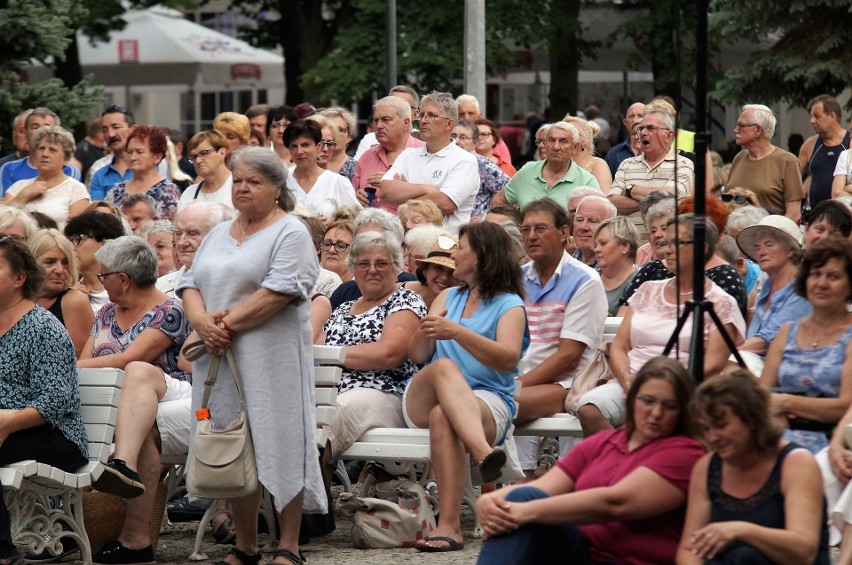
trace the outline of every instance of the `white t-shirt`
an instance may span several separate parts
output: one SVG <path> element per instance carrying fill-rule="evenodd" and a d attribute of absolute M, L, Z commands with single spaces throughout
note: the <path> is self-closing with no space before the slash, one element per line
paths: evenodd
<path fill-rule="evenodd" d="M 63 229 L 68 220 L 69 212 L 69 207 L 73 204 L 82 200 L 89 201 L 89 195 L 85 185 L 69 176 L 65 181 L 45 192 L 42 196 L 27 203 L 23 208 L 28 212 L 35 211 L 45 214 L 58 223 L 59 229 Z M 7 195 L 15 196 L 22 190 L 33 183 L 36 179 L 26 179 L 13 183 L 8 190 Z"/>
<path fill-rule="evenodd" d="M 299 185 L 293 174 L 296 167 L 292 167 L 287 178 L 286 185 L 296 199 L 296 203 L 301 204 L 306 207 L 313 216 L 321 215 L 328 219 L 339 206 L 354 205 L 360 207 L 356 198 L 355 191 L 351 183 L 347 178 L 335 173 L 325 170 L 317 179 L 313 187 L 307 192 Z"/>
<path fill-rule="evenodd" d="M 412 184 L 429 184 L 436 187 L 456 205 L 456 211 L 444 217 L 443 226 L 446 231 L 457 236 L 461 226 L 469 222 L 473 204 L 480 185 L 480 179 L 477 160 L 475 156 L 459 147 L 453 142 L 436 153 L 428 153 L 426 146 L 405 149 L 397 158 L 381 180 L 393 180 L 395 174 L 400 173 Z"/>
<path fill-rule="evenodd" d="M 102 307 L 109 301 L 109 297 L 107 291 L 105 289 L 98 291 L 89 291 L 88 295 L 90 303 L 94 313 L 97 314 Z"/>
<path fill-rule="evenodd" d="M 375 146 L 378 145 L 378 141 L 374 132 L 367 132 L 364 136 L 360 142 L 353 159 L 358 160 L 363 153 Z"/>
<path fill-rule="evenodd" d="M 844 175 L 846 184 L 852 184 L 852 165 L 850 165 L 850 157 L 852 157 L 852 150 L 846 149 L 840 153 L 835 167 L 834 176 Z"/>
<path fill-rule="evenodd" d="M 188 187 L 182 194 L 178 203 L 178 212 L 189 204 L 195 201 L 208 202 L 218 202 L 233 208 L 232 199 L 232 190 L 233 176 L 229 174 L 223 186 L 217 191 L 210 193 L 206 193 L 199 189 L 200 183 L 194 184 Z"/>

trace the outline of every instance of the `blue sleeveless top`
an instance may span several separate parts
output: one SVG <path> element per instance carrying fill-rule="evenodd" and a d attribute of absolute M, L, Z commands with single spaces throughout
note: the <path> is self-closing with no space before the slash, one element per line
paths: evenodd
<path fill-rule="evenodd" d="M 814 349 L 800 349 L 796 342 L 799 326 L 799 320 L 792 322 L 784 348 L 778 374 L 778 391 L 813 397 L 837 398 L 840 394 L 841 372 L 845 357 L 847 347 L 852 336 L 852 326 L 834 343 Z M 801 430 L 787 430 L 784 435 L 785 439 L 799 444 L 815 454 L 828 445 L 828 439 L 824 432 Z"/>
<path fill-rule="evenodd" d="M 509 408 L 512 420 L 516 416 L 517 408 L 514 398 L 514 378 L 518 373 L 517 366 L 509 371 L 498 371 L 485 366 L 454 340 L 437 340 L 436 351 L 432 359 L 449 358 L 458 365 L 472 389 L 483 389 L 496 393 Z M 502 316 L 512 308 L 525 306 L 519 295 L 503 293 L 483 302 L 470 318 L 461 318 L 469 295 L 468 289 L 449 288 L 446 300 L 447 318 L 491 340 L 496 340 L 497 326 Z M 528 325 L 525 330 L 520 357 L 524 355 L 530 340 Z"/>

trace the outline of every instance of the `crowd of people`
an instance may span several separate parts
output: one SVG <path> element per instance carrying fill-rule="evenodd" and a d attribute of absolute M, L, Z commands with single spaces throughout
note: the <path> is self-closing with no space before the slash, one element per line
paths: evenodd
<path fill-rule="evenodd" d="M 75 369 L 113 366 L 126 372 L 115 430 L 115 450 L 93 488 L 127 499 L 127 517 L 119 535 L 94 556 L 95 564 L 118 565 L 154 562 L 148 526 L 164 462 L 188 456 L 211 359 L 231 348 L 242 376 L 242 396 L 224 366 L 206 406 L 216 426 L 227 425 L 243 403 L 251 429 L 259 482 L 271 494 L 279 522 L 273 563 L 302 563 L 303 515 L 332 514 L 330 484 L 339 457 L 367 430 L 377 427 L 428 429 L 432 454 L 429 475 L 441 501 L 437 528 L 414 546 L 425 553 L 462 550 L 461 505 L 469 465 L 490 485 L 476 504 L 485 534 L 480 563 L 535 563 L 557 559 L 589 564 L 828 563 L 828 545 L 840 544 L 840 562 L 852 564 L 852 455 L 842 435 L 852 416 L 852 208 L 852 154 L 836 100 L 822 95 L 808 107 L 816 133 L 796 156 L 772 144 L 777 119 L 766 105 L 745 105 L 733 132 L 740 150 L 729 166 L 716 165 L 712 154 L 696 155 L 690 132 L 678 130 L 676 107 L 665 97 L 629 105 L 624 121 L 625 140 L 596 156 L 601 119 L 570 115 L 528 133 L 534 159 L 523 163 L 524 136 L 485 118 L 475 97 L 436 92 L 423 96 L 401 84 L 375 103 L 368 133 L 355 148 L 356 118 L 344 108 L 261 106 L 218 115 L 210 128 L 185 140 L 179 132 L 137 123 L 127 107 L 108 106 L 79 145 L 49 108 L 28 109 L 15 120 L 17 150 L 0 167 L 0 464 L 31 458 L 70 471 L 87 461 Z M 255 565 L 261 561 L 256 531 L 261 491 L 222 503 L 212 523 L 216 541 L 234 544 L 223 563 Z M 316 448 L 312 347 L 314 343 L 345 347 L 343 374 L 326 446 Z M 514 425 L 564 412 L 578 417 L 585 440 L 560 439 L 560 461 L 547 471 L 539 463 L 540 438 L 513 437 Z M 699 287 L 719 320 L 703 319 L 703 341 L 692 340 L 690 321 L 670 344 L 676 325 Z M 706 161 L 706 231 L 703 249 L 695 243 L 695 163 Z M 0 564 L 24 563 L 12 541 L 9 512 L 0 504 Z M 607 351 L 608 377 L 591 383 L 582 380 L 600 351 Z M 686 370 L 692 348 L 703 347 L 703 383 L 697 386 Z M 363 467 L 355 489 L 368 496 L 366 476 L 387 473 L 376 464 Z M 621 318 L 614 340 L 604 343 L 604 323 L 612 316 Z M 202 342 L 206 353 L 188 360 L 181 351 L 189 343 Z M 183 508 L 207 504 L 190 497 L 178 503 Z"/>

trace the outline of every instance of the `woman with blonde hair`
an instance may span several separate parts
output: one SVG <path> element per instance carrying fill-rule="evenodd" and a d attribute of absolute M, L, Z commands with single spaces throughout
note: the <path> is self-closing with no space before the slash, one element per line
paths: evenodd
<path fill-rule="evenodd" d="M 339 107 L 330 107 L 319 112 L 319 115 L 328 119 L 332 127 L 336 132 L 336 145 L 329 160 L 327 169 L 343 176 L 353 182 L 357 161 L 345 152 L 352 141 L 357 126 L 355 116 L 345 108 Z"/>
<path fill-rule="evenodd" d="M 598 182 L 603 193 L 606 194 L 612 185 L 612 175 L 605 160 L 594 155 L 595 148 L 594 139 L 600 134 L 601 128 L 597 123 L 574 116 L 566 115 L 563 121 L 575 126 L 580 135 L 573 158 L 578 165 L 592 174 Z"/>
<path fill-rule="evenodd" d="M 38 231 L 38 225 L 34 219 L 27 213 L 17 207 L 0 205 L 0 235 L 7 235 L 19 240 L 26 241 Z"/>
<path fill-rule="evenodd" d="M 636 254 L 639 243 L 639 235 L 632 223 L 624 216 L 618 216 L 604 221 L 596 228 L 594 235 L 594 249 L 596 260 L 606 294 L 608 305 L 608 316 L 615 316 L 619 307 L 620 299 L 632 281 L 637 272 L 635 264 Z"/>
<path fill-rule="evenodd" d="M 251 129 L 249 119 L 244 115 L 233 112 L 222 112 L 215 117 L 212 124 L 213 129 L 221 134 L 227 140 L 226 155 L 226 160 L 230 160 L 230 155 L 236 150 L 248 143 Z"/>
<path fill-rule="evenodd" d="M 87 296 L 72 287 L 77 283 L 79 276 L 76 257 L 72 244 L 62 233 L 55 229 L 41 230 L 29 239 L 27 244 L 37 263 L 44 269 L 46 276 L 36 303 L 52 314 L 63 324 L 73 343 L 77 357 L 79 357 L 91 331 L 94 315 Z"/>
<path fill-rule="evenodd" d="M 428 225 L 443 226 L 443 215 L 438 207 L 433 202 L 424 200 L 409 200 L 399 206 L 397 210 L 397 215 L 402 223 L 406 231 L 422 225 Z"/>

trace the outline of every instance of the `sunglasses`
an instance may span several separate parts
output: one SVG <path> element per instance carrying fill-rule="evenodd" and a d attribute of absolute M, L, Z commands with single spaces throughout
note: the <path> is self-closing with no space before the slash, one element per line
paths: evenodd
<path fill-rule="evenodd" d="M 737 204 L 743 204 L 749 201 L 747 195 L 743 194 L 721 194 L 720 197 L 723 202 L 729 202 L 733 201 Z"/>

